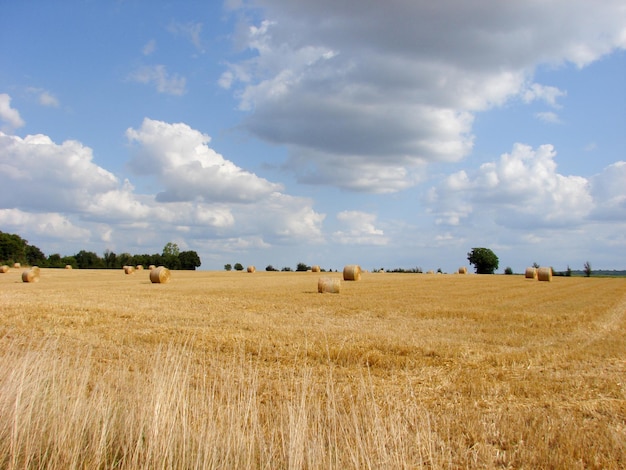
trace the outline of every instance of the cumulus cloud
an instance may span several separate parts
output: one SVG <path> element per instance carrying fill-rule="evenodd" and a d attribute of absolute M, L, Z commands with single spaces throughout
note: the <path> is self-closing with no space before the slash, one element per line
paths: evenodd
<path fill-rule="evenodd" d="M 552 2 L 502 2 L 494 0 L 466 3 L 449 0 L 435 2 L 417 1 L 370 2 L 365 9 L 359 0 L 340 2 L 322 0 L 315 2 L 276 0 L 254 0 L 250 2 L 230 2 L 230 8 L 261 8 L 253 14 L 242 17 L 263 19 L 245 25 L 242 36 L 234 39 L 254 54 L 231 64 L 219 80 L 222 87 L 232 89 L 240 101 L 240 108 L 248 113 L 244 126 L 255 135 L 270 142 L 287 145 L 291 154 L 286 166 L 302 181 L 331 184 L 344 188 L 377 192 L 392 192 L 415 184 L 425 162 L 458 161 L 471 152 L 473 113 L 503 104 L 515 96 L 526 102 L 541 100 L 555 108 L 565 91 L 532 81 L 536 65 L 570 62 L 582 67 L 616 48 L 626 48 L 626 30 L 621 2 L 607 0 L 591 10 L 583 1 L 560 0 Z M 355 185 L 364 168 L 395 169 L 387 178 L 369 178 Z M 332 171 L 341 159 L 345 172 Z M 555 114 L 542 116 L 554 121 Z"/>
<path fill-rule="evenodd" d="M 34 234 L 48 238 L 57 238 L 72 241 L 81 241 L 87 239 L 91 234 L 89 230 L 70 221 L 69 218 L 59 213 L 52 212 L 36 213 L 27 212 L 17 209 L 0 209 L 0 225 L 4 228 L 15 229 L 16 232 L 22 233 L 22 227 L 29 227 L 29 231 Z"/>
<path fill-rule="evenodd" d="M 171 124 L 146 118 L 138 130 L 130 128 L 126 133 L 129 141 L 138 144 L 138 149 L 130 163 L 131 168 L 139 175 L 154 175 L 166 189 L 157 195 L 158 201 L 167 202 L 201 200 L 207 202 L 255 202 L 281 189 L 280 185 L 268 181 L 240 168 L 209 147 L 210 137 L 182 123 Z"/>
<path fill-rule="evenodd" d="M 186 79 L 176 74 L 171 76 L 164 65 L 153 65 L 151 66 L 142 66 L 133 71 L 128 77 L 129 80 L 144 84 L 153 84 L 159 93 L 163 93 L 180 96 L 186 93 Z"/>
<path fill-rule="evenodd" d="M 3 131 L 9 132 L 20 127 L 24 126 L 25 123 L 17 110 L 11 107 L 11 97 L 7 94 L 2 93 L 0 96 L 0 120 L 3 124 L 0 128 Z"/>
<path fill-rule="evenodd" d="M 479 218 L 487 213 L 500 225 L 508 227 L 547 227 L 576 226 L 584 222 L 594 208 L 594 204 L 588 179 L 578 176 L 565 176 L 558 173 L 555 160 L 556 152 L 552 145 L 543 145 L 536 149 L 522 144 L 515 144 L 511 153 L 505 153 L 496 161 L 486 163 L 470 174 L 464 171 L 450 175 L 439 188 L 432 189 L 429 195 L 429 200 L 434 206 L 441 224 L 457 225 L 463 220 L 471 222 L 471 217 Z"/>
<path fill-rule="evenodd" d="M 340 244 L 353 245 L 386 245 L 389 240 L 384 234 L 383 230 L 375 227 L 377 215 L 360 211 L 342 211 L 337 214 L 336 218 L 342 228 L 333 233 L 333 239 Z"/>
<path fill-rule="evenodd" d="M 91 149 L 74 140 L 69 140 L 59 144 L 54 143 L 47 135 L 29 135 L 23 138 L 0 133 L 0 174 L 6 193 L 0 204 L 2 208 L 18 208 L 23 210 L 52 211 L 64 210 L 81 211 L 91 199 L 93 195 L 116 189 L 120 183 L 113 174 L 93 163 L 93 155 Z"/>

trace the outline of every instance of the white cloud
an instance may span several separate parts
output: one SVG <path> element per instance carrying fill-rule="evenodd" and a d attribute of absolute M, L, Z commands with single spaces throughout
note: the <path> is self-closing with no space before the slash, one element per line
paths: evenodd
<path fill-rule="evenodd" d="M 540 100 L 557 109 L 565 91 L 531 81 L 537 65 L 572 62 L 582 67 L 616 48 L 626 48 L 624 13 L 620 3 L 608 0 L 590 10 L 587 2 L 558 0 L 553 2 L 504 2 L 489 0 L 480 3 L 404 1 L 369 3 L 366 9 L 359 0 L 338 3 L 330 0 L 311 1 L 259 0 L 250 2 L 231 2 L 231 8 L 259 8 L 263 18 L 244 27 L 246 51 L 243 59 L 230 65 L 220 80 L 221 87 L 233 90 L 247 116 L 244 127 L 266 141 L 289 146 L 290 158 L 286 165 L 302 181 L 332 185 L 359 191 L 392 192 L 414 185 L 424 171 L 423 163 L 460 160 L 472 150 L 473 113 L 502 105 L 516 96 L 523 102 Z M 377 174 L 372 168 L 382 171 L 392 167 L 393 176 L 385 178 L 360 177 L 364 174 Z M 556 113 L 538 115 L 554 123 Z M 342 172 L 332 171 L 340 160 Z M 248 17 L 259 18 L 258 11 Z"/>
<path fill-rule="evenodd" d="M 59 211 L 64 210 L 79 211 L 85 208 L 94 195 L 116 189 L 119 184 L 117 178 L 111 173 L 93 163 L 92 150 L 76 141 L 68 140 L 59 145 L 44 135 L 29 135 L 23 138 L 0 133 L 0 175 L 6 192 L 1 202 L 2 208 L 19 208 L 23 210 L 50 211 Z"/>
<path fill-rule="evenodd" d="M 359 211 L 342 211 L 337 214 L 337 220 L 343 228 L 333 233 L 333 239 L 340 244 L 353 245 L 388 245 L 389 239 L 385 235 L 382 229 L 376 228 L 376 215 L 370 213 Z"/>
<path fill-rule="evenodd" d="M 129 80 L 144 84 L 151 84 L 155 85 L 158 92 L 168 94 L 180 96 L 186 93 L 186 79 L 176 74 L 171 76 L 164 65 L 155 65 L 151 66 L 142 66 L 132 72 L 128 77 Z"/>
<path fill-rule="evenodd" d="M 9 132 L 20 127 L 24 126 L 25 123 L 17 110 L 11 107 L 11 97 L 7 94 L 2 93 L 0 96 L 0 121 L 4 122 L 4 125 L 0 129 L 0 130 Z"/>
<path fill-rule="evenodd" d="M 533 83 L 523 92 L 522 97 L 526 104 L 536 100 L 542 100 L 554 108 L 559 108 L 560 106 L 557 102 L 558 98 L 566 96 L 567 93 L 555 87 L 542 85 L 537 83 Z"/>
<path fill-rule="evenodd" d="M 559 117 L 556 113 L 552 112 L 539 112 L 535 114 L 535 118 L 547 123 L 558 124 L 562 123 Z"/>
<path fill-rule="evenodd" d="M 472 223 L 472 216 L 481 221 L 486 214 L 499 225 L 512 228 L 576 226 L 584 223 L 594 207 L 588 179 L 578 176 L 565 176 L 557 173 L 555 160 L 556 153 L 552 145 L 543 145 L 535 150 L 528 145 L 515 144 L 511 153 L 504 153 L 498 161 L 489 162 L 481 165 L 479 169 L 470 174 L 463 171 L 450 175 L 440 187 L 431 191 L 430 199 L 436 207 L 435 211 L 439 218 L 438 222 L 454 225 L 464 222 Z"/>
<path fill-rule="evenodd" d="M 82 241 L 89 238 L 91 234 L 89 230 L 72 222 L 65 216 L 61 214 L 52 212 L 36 213 L 27 212 L 17 209 L 0 209 L 0 225 L 5 229 L 14 229 L 16 232 L 23 233 L 23 227 L 28 227 L 30 232 L 39 236 L 47 238 L 56 238 L 75 242 Z"/>
<path fill-rule="evenodd" d="M 172 124 L 145 118 L 139 130 L 128 129 L 126 133 L 129 141 L 139 144 L 138 150 L 130 163 L 131 168 L 138 174 L 155 175 L 166 189 L 157 196 L 158 201 L 167 202 L 201 200 L 208 202 L 254 202 L 266 197 L 281 189 L 280 185 L 268 181 L 240 168 L 209 147 L 210 137 L 182 123 Z"/>

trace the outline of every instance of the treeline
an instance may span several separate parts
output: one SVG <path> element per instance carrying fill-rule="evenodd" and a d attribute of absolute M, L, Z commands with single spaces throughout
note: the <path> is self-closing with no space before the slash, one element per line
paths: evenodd
<path fill-rule="evenodd" d="M 196 251 L 180 251 L 175 242 L 166 244 L 161 254 L 134 254 L 125 253 L 117 254 L 107 249 L 102 258 L 93 252 L 82 250 L 72 256 L 62 256 L 57 253 L 47 256 L 37 247 L 29 243 L 18 235 L 0 232 L 0 264 L 11 264 L 18 263 L 33 266 L 56 268 L 63 268 L 68 265 L 78 269 L 114 269 L 126 266 L 148 265 L 163 266 L 173 269 L 194 270 L 201 265 L 201 261 Z"/>

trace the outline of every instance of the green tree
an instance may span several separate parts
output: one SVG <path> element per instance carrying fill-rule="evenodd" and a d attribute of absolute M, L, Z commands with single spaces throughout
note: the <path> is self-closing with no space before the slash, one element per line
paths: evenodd
<path fill-rule="evenodd" d="M 232 265 L 230 264 L 226 264 L 225 263 L 224 268 L 227 271 L 231 271 L 232 269 Z"/>
<path fill-rule="evenodd" d="M 117 255 L 113 252 L 111 250 L 107 249 L 104 253 L 104 260 L 106 268 L 112 268 L 119 267 L 116 265 L 117 261 Z"/>
<path fill-rule="evenodd" d="M 513 271 L 511 267 L 506 267 L 504 273 L 507 275 L 512 275 L 513 273 Z"/>
<path fill-rule="evenodd" d="M 592 270 L 591 265 L 589 261 L 586 261 L 584 264 L 584 272 L 586 277 L 590 277 L 592 272 Z"/>
<path fill-rule="evenodd" d="M 29 265 L 33 266 L 40 265 L 44 262 L 46 258 L 43 252 L 37 247 L 33 245 L 26 245 L 26 260 Z"/>
<path fill-rule="evenodd" d="M 244 268 L 242 264 L 240 263 L 235 263 L 234 268 L 237 271 L 242 271 Z"/>
<path fill-rule="evenodd" d="M 300 262 L 297 264 L 296 271 L 299 272 L 305 272 L 312 268 L 306 265 L 306 263 Z"/>
<path fill-rule="evenodd" d="M 162 254 L 165 257 L 170 256 L 174 256 L 178 257 L 180 253 L 180 252 L 179 248 L 177 244 L 172 242 L 169 242 L 164 246 Z"/>
<path fill-rule="evenodd" d="M 194 270 L 201 265 L 201 261 L 199 256 L 198 256 L 197 252 L 193 251 L 184 251 L 179 254 L 178 259 L 179 257 L 180 265 L 181 269 L 186 270 Z"/>
<path fill-rule="evenodd" d="M 470 264 L 475 265 L 475 272 L 478 274 L 493 274 L 496 269 L 498 269 L 499 263 L 499 259 L 491 249 L 482 247 L 477 248 L 473 248 L 472 251 L 467 254 L 467 258 Z"/>
<path fill-rule="evenodd" d="M 74 256 L 79 269 L 85 269 L 98 268 L 103 266 L 102 260 L 98 257 L 96 253 L 82 250 Z"/>

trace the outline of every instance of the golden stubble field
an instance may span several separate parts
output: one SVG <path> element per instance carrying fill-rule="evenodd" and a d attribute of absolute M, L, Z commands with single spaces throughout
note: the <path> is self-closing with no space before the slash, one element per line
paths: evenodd
<path fill-rule="evenodd" d="M 174 271 L 168 284 L 150 284 L 147 270 L 126 276 L 122 270 L 42 270 L 39 283 L 22 283 L 20 269 L 0 275 L 0 468 L 624 468 L 626 464 L 626 279 L 558 278 L 544 283 L 518 276 L 445 275 L 365 273 L 359 282 L 342 282 L 340 294 L 317 294 L 317 280 L 322 274 L 341 277 L 341 273 L 191 272 Z"/>

